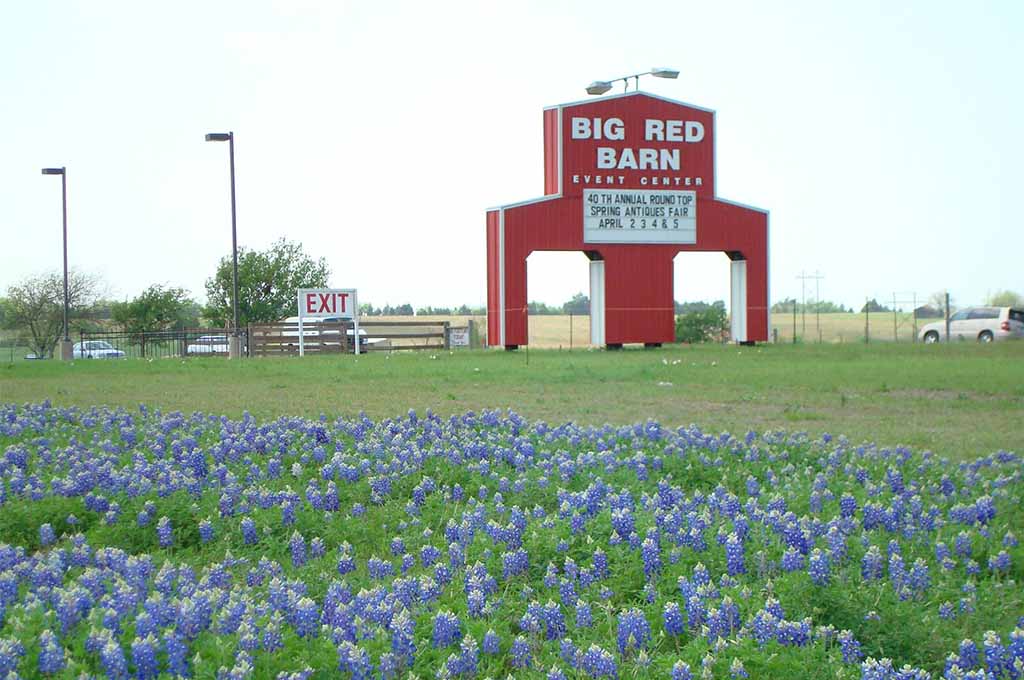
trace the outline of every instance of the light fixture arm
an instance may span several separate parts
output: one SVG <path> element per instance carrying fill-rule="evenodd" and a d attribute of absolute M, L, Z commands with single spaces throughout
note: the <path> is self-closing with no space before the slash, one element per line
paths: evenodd
<path fill-rule="evenodd" d="M 603 94 L 611 89 L 612 84 L 619 81 L 623 81 L 624 85 L 624 92 L 628 92 L 629 82 L 630 78 L 634 80 L 634 91 L 639 91 L 639 77 L 646 75 L 652 75 L 659 78 L 668 78 L 673 79 L 677 78 L 679 72 L 673 69 L 663 68 L 653 68 L 648 71 L 615 78 L 605 81 L 596 81 L 587 88 L 588 94 L 597 95 Z"/>

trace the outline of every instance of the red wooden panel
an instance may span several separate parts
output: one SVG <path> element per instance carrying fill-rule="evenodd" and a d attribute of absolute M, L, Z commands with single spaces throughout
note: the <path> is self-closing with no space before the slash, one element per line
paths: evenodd
<path fill-rule="evenodd" d="M 500 212 L 496 210 L 488 211 L 486 216 L 487 278 L 487 330 L 488 342 L 493 345 L 500 344 L 499 310 L 500 306 L 500 280 L 499 257 L 500 248 L 499 235 L 499 228 Z"/>
<path fill-rule="evenodd" d="M 557 194 L 559 190 L 558 182 L 559 178 L 559 138 L 558 134 L 559 108 L 545 110 L 543 116 L 544 148 L 544 195 L 550 195 Z"/>

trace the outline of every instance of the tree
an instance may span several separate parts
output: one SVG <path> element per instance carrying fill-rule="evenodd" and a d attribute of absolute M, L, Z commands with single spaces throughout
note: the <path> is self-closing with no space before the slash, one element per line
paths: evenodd
<path fill-rule="evenodd" d="M 947 293 L 944 291 L 939 291 L 934 293 L 929 297 L 928 304 L 939 312 L 939 317 L 945 317 L 947 311 L 946 308 L 946 297 Z M 954 306 L 952 295 L 949 299 L 951 309 L 948 311 L 951 313 Z"/>
<path fill-rule="evenodd" d="M 860 313 L 880 313 L 893 311 L 878 302 L 873 298 L 868 300 L 862 308 Z"/>
<path fill-rule="evenodd" d="M 39 357 L 52 357 L 54 347 L 63 334 L 63 309 L 64 297 L 62 272 L 53 272 L 29 277 L 8 289 L 4 323 L 6 327 L 19 330 L 24 334 L 31 350 Z M 100 280 L 95 276 L 71 270 L 68 274 L 69 326 L 73 317 L 96 300 L 100 289 Z"/>
<path fill-rule="evenodd" d="M 243 326 L 251 322 L 272 322 L 292 314 L 296 308 L 296 293 L 299 288 L 326 288 L 330 271 L 325 258 L 314 259 L 303 251 L 302 244 L 281 238 L 264 252 L 239 248 L 238 259 L 238 299 L 239 324 Z M 221 259 L 214 276 L 206 281 L 207 303 L 203 314 L 216 326 L 226 326 L 232 318 L 232 257 L 228 255 Z"/>
<path fill-rule="evenodd" d="M 720 340 L 727 329 L 727 319 L 724 301 L 717 301 L 702 310 L 694 311 L 678 316 L 676 320 L 676 342 L 696 343 Z"/>
<path fill-rule="evenodd" d="M 996 307 L 1024 307 L 1024 296 L 1010 290 L 1002 290 L 989 295 L 986 301 L 988 305 Z"/>
<path fill-rule="evenodd" d="M 590 310 L 590 302 L 589 297 L 581 293 L 577 293 L 568 301 L 563 304 L 562 311 L 565 314 L 588 315 Z"/>
<path fill-rule="evenodd" d="M 148 288 L 130 302 L 114 302 L 110 313 L 113 319 L 129 333 L 136 333 L 198 326 L 199 306 L 190 297 L 187 290 L 181 288 L 167 287 L 156 284 Z"/>

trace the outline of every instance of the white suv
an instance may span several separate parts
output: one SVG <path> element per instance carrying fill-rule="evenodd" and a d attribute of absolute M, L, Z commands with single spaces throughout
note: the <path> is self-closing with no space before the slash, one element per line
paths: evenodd
<path fill-rule="evenodd" d="M 1024 338 L 1024 311 L 1008 307 L 974 307 L 958 311 L 950 317 L 950 335 L 953 340 L 974 340 L 985 343 L 999 340 Z M 945 320 L 924 325 L 919 332 L 919 339 L 926 343 L 935 343 L 945 339 Z"/>

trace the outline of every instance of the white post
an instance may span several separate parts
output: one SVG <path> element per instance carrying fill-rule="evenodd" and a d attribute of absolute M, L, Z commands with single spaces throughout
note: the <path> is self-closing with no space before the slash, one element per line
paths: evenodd
<path fill-rule="evenodd" d="M 359 309 L 357 297 L 357 292 L 353 291 L 353 302 L 352 300 L 353 308 L 353 319 L 355 342 L 355 355 L 359 356 L 360 352 L 359 321 Z"/>
<path fill-rule="evenodd" d="M 590 265 L 590 344 L 597 346 L 605 345 L 605 262 L 601 260 L 591 260 Z"/>
<path fill-rule="evenodd" d="M 298 321 L 299 347 L 299 356 L 304 357 L 304 343 L 303 320 L 303 307 L 302 303 L 303 291 L 300 289 L 298 293 L 298 305 L 297 303 Z"/>
<path fill-rule="evenodd" d="M 731 316 L 730 333 L 734 342 L 745 342 L 747 338 L 747 293 L 746 260 L 732 260 L 730 264 L 731 278 L 730 312 Z"/>

